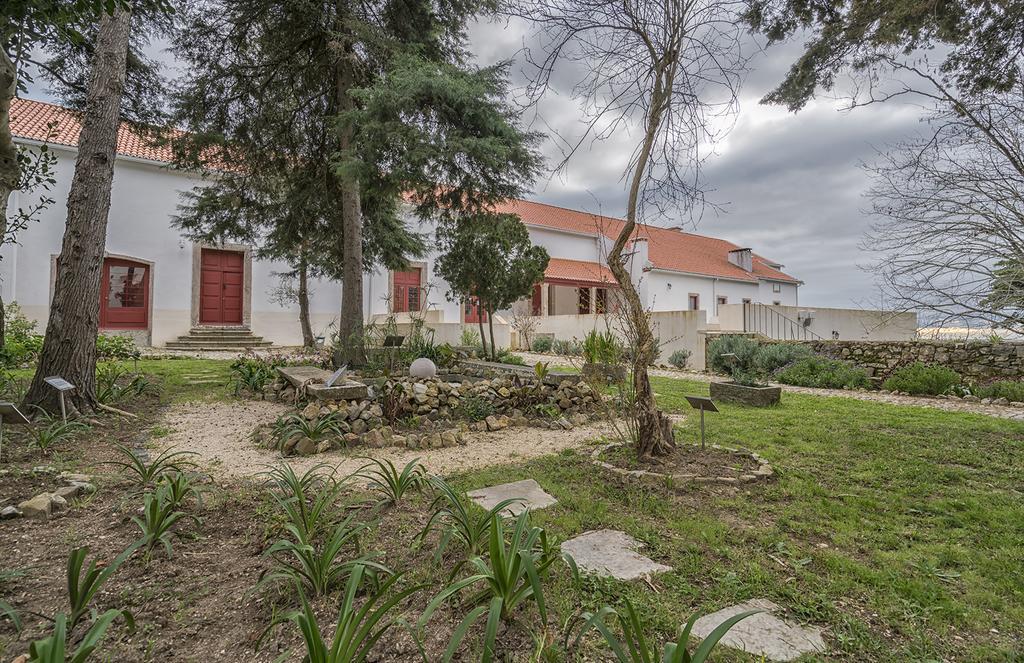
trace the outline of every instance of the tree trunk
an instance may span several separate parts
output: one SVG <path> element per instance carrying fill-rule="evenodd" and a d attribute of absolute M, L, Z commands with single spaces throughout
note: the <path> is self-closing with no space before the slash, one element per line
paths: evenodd
<path fill-rule="evenodd" d="M 488 306 L 487 310 L 488 322 L 488 326 L 491 350 L 491 356 L 492 360 L 497 361 L 498 358 L 496 345 L 494 340 L 493 323 L 493 311 Z"/>
<path fill-rule="evenodd" d="M 17 71 L 15 66 L 4 49 L 0 47 L 0 247 L 6 235 L 7 225 L 7 207 L 11 193 L 17 189 L 21 178 L 18 160 L 18 150 L 13 140 L 10 128 L 10 105 L 16 93 Z M 5 347 L 5 324 L 3 303 L 0 299 L 0 348 Z"/>
<path fill-rule="evenodd" d="M 478 298 L 476 302 L 476 308 L 478 320 L 478 326 L 482 349 L 482 354 L 485 359 L 488 357 L 488 349 L 484 332 L 482 317 L 483 316 L 482 305 Z M 472 306 L 472 298 L 470 301 Z"/>
<path fill-rule="evenodd" d="M 52 412 L 59 409 L 56 391 L 42 381 L 46 376 L 59 375 L 77 386 L 70 396 L 78 410 L 95 409 L 96 338 L 98 333 L 100 284 L 120 116 L 120 108 L 125 78 L 130 18 L 130 12 L 118 7 L 113 13 L 100 19 L 74 173 L 67 203 L 68 213 L 43 347 L 36 372 L 25 399 L 25 404 L 38 405 Z"/>
<path fill-rule="evenodd" d="M 363 273 L 361 201 L 359 180 L 349 172 L 341 176 L 340 187 L 342 215 L 343 261 L 342 300 L 339 324 L 339 338 L 341 345 L 341 362 L 354 366 L 363 366 L 366 362 L 363 332 L 363 304 L 362 281 Z M 354 101 L 350 94 L 355 84 L 355 55 L 347 44 L 335 63 L 335 103 L 341 112 L 354 109 Z M 354 140 L 354 129 L 350 124 L 341 129 L 339 146 L 344 158 L 350 158 Z M 339 4 L 339 21 L 343 9 Z"/>
<path fill-rule="evenodd" d="M 303 347 L 312 349 L 315 345 L 315 340 L 311 326 L 309 308 L 308 277 L 308 266 L 304 255 L 300 257 L 298 267 L 298 292 L 299 318 L 303 340 Z"/>
<path fill-rule="evenodd" d="M 664 58 L 655 69 L 655 83 L 645 129 L 645 135 L 631 180 L 626 221 L 608 254 L 608 265 L 620 287 L 626 306 L 631 339 L 634 344 L 632 377 L 635 397 L 635 412 L 638 435 L 637 453 L 640 458 L 669 454 L 675 446 L 671 425 L 666 416 L 658 410 L 648 375 L 648 365 L 653 361 L 654 339 L 647 314 L 623 262 L 622 252 L 635 230 L 640 191 L 671 89 L 671 68 Z"/>

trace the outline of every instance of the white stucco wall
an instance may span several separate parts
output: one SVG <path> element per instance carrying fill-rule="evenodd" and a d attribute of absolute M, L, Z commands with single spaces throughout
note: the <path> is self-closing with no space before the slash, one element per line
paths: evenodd
<path fill-rule="evenodd" d="M 649 283 L 649 297 L 648 306 L 654 311 L 670 311 L 687 310 L 689 306 L 689 294 L 694 293 L 699 295 L 700 310 L 706 311 L 708 322 L 713 324 L 717 322 L 717 296 L 726 296 L 729 303 L 740 303 L 745 297 L 758 302 L 759 292 L 759 284 L 678 273 L 662 270 L 653 270 L 644 275 Z"/>
<path fill-rule="evenodd" d="M 189 331 L 192 313 L 192 244 L 171 226 L 182 192 L 200 183 L 200 179 L 170 170 L 162 165 L 121 158 L 116 161 L 105 250 L 110 254 L 151 263 L 151 316 L 152 344 L 159 346 Z M 21 246 L 4 248 L 0 270 L 5 301 L 18 301 L 26 314 L 38 321 L 40 332 L 45 328 L 52 285 L 51 260 L 60 250 L 65 225 L 67 197 L 73 173 L 75 152 L 69 149 L 54 149 L 58 159 L 55 170 L 57 183 L 48 195 L 55 200 L 19 238 Z M 251 276 L 251 325 L 253 332 L 284 346 L 301 343 L 297 305 L 282 306 L 271 301 L 269 294 L 279 282 L 274 273 L 287 271 L 288 267 L 281 263 L 253 260 Z M 313 279 L 311 283 L 311 319 L 316 333 L 324 333 L 339 312 L 340 284 Z M 8 205 L 12 209 L 30 204 L 32 198 L 16 194 Z"/>
<path fill-rule="evenodd" d="M 594 237 L 552 230 L 535 226 L 528 226 L 528 230 L 531 241 L 534 245 L 542 246 L 547 250 L 550 257 L 584 261 L 605 263 L 599 249 L 598 238 Z"/>
<path fill-rule="evenodd" d="M 833 339 L 833 332 L 837 332 L 840 340 L 870 340 L 887 341 L 910 340 L 916 338 L 918 322 L 915 312 L 902 313 L 875 310 L 785 306 L 769 306 L 772 310 L 825 339 Z M 719 323 L 721 331 L 743 331 L 743 305 L 729 305 L 720 308 Z M 808 318 L 810 322 L 804 326 L 803 321 Z"/>

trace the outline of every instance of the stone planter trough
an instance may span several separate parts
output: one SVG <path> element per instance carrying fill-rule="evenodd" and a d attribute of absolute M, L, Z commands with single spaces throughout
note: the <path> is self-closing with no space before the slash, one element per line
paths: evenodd
<path fill-rule="evenodd" d="M 776 405 L 780 402 L 782 387 L 774 386 L 746 386 L 729 381 L 727 382 L 710 382 L 710 395 L 712 399 L 724 402 L 737 403 L 757 407 L 764 407 Z"/>

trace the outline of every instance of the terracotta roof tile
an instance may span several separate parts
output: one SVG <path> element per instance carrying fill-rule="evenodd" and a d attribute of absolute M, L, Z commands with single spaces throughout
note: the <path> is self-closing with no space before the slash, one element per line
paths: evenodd
<path fill-rule="evenodd" d="M 551 258 L 545 273 L 545 281 L 556 280 L 589 283 L 596 285 L 604 283 L 615 284 L 615 279 L 608 267 L 597 263 L 559 258 Z"/>
<path fill-rule="evenodd" d="M 755 282 L 760 278 L 798 283 L 797 279 L 770 266 L 771 262 L 754 253 L 752 272 L 748 272 L 728 260 L 729 251 L 742 248 L 725 240 L 639 223 L 635 236 L 648 238 L 648 257 L 654 268 Z M 614 239 L 624 223 L 621 219 L 602 216 L 531 201 L 513 200 L 498 206 L 498 211 L 517 214 L 528 225 L 590 235 L 601 234 Z"/>
<path fill-rule="evenodd" d="M 81 124 L 78 114 L 69 109 L 52 104 L 28 99 L 15 98 L 11 106 L 11 132 L 14 137 L 60 145 L 77 146 Z M 117 151 L 120 155 L 153 161 L 168 163 L 172 158 L 171 148 L 167 146 L 154 146 L 149 138 L 136 130 L 128 122 L 123 122 L 119 131 Z M 51 132 L 50 123 L 55 124 Z"/>

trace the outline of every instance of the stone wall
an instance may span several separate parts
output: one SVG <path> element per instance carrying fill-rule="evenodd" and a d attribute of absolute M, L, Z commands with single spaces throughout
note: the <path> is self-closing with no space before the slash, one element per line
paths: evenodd
<path fill-rule="evenodd" d="M 1024 379 L 1024 343 L 1006 342 L 992 343 L 986 342 L 938 341 L 925 340 L 905 341 L 840 341 L 822 340 L 803 342 L 813 347 L 818 354 L 847 361 L 866 370 L 871 377 L 885 380 L 895 369 L 917 362 L 942 365 L 955 370 L 968 380 L 988 381 L 998 379 Z"/>

